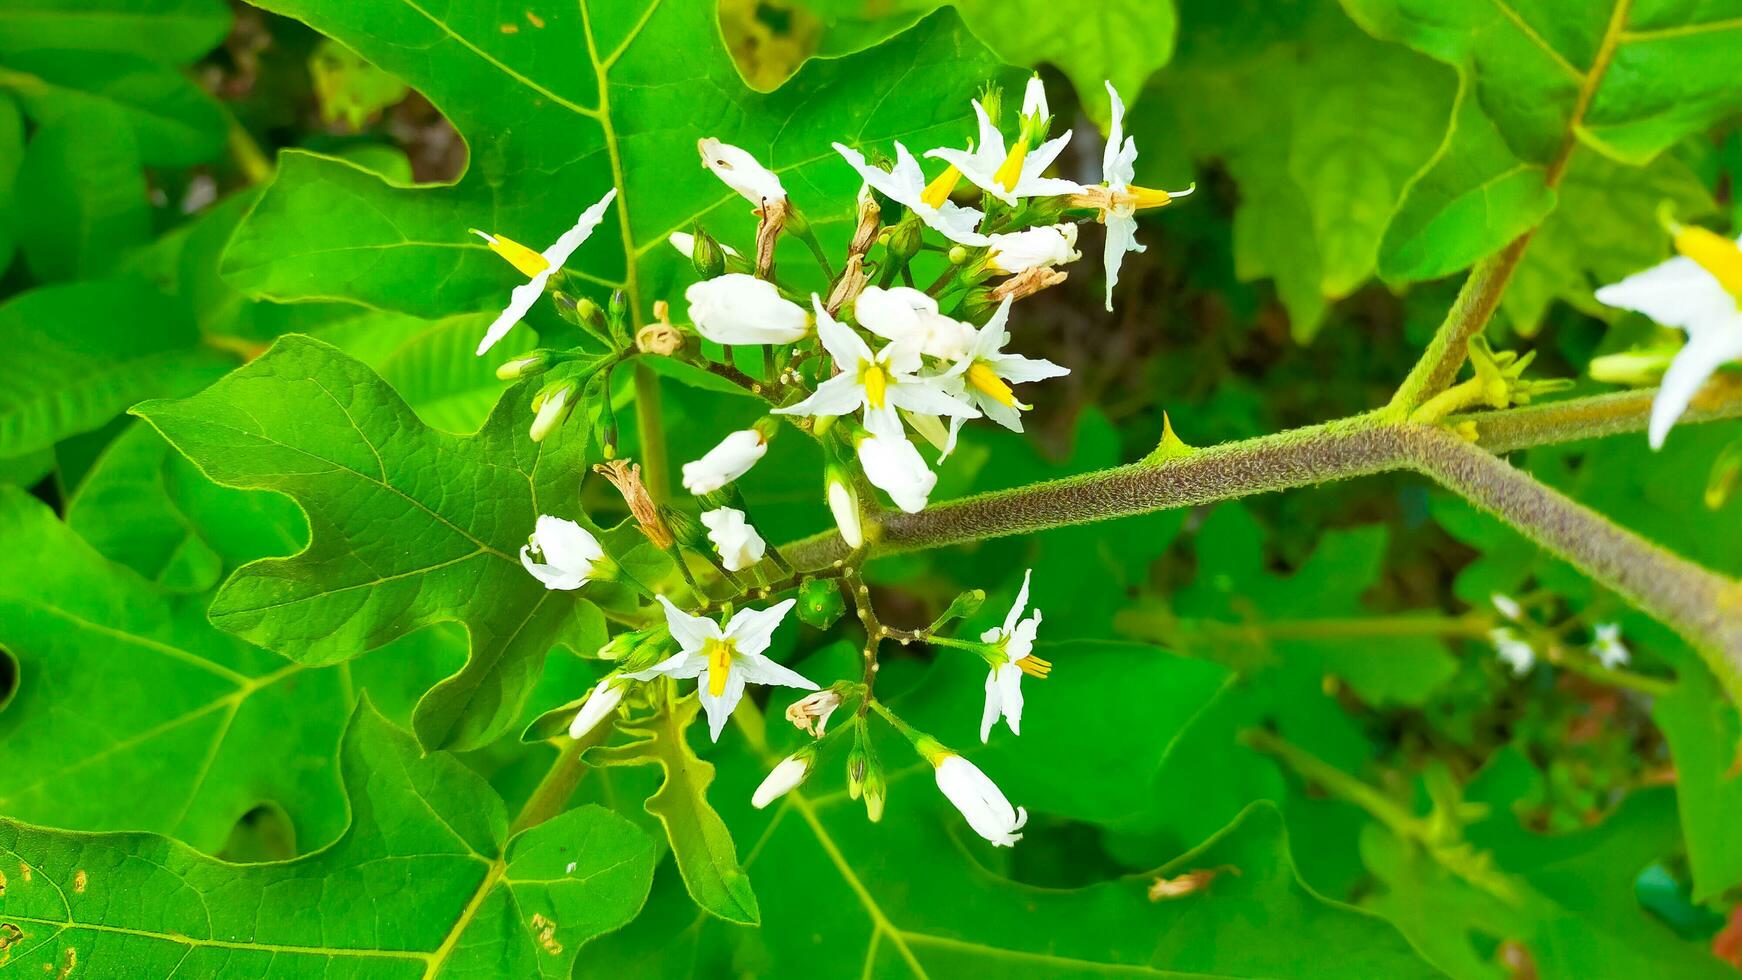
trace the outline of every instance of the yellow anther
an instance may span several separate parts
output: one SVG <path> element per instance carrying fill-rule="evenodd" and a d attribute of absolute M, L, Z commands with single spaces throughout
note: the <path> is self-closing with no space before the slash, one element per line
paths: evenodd
<path fill-rule="evenodd" d="M 549 269 L 550 264 L 541 254 L 504 236 L 492 235 L 473 228 L 472 232 L 486 241 L 491 250 L 505 259 L 530 279 Z"/>
<path fill-rule="evenodd" d="M 1028 150 L 1026 133 L 1009 152 L 1006 158 L 994 175 L 994 181 L 1009 191 L 1014 191 L 1020 179 Z"/>
<path fill-rule="evenodd" d="M 711 696 L 718 698 L 724 694 L 733 655 L 733 647 L 730 641 L 711 640 L 705 645 L 708 661 L 708 685 Z"/>
<path fill-rule="evenodd" d="M 961 172 L 952 164 L 942 173 L 925 187 L 921 195 L 921 201 L 932 208 L 939 208 L 946 202 L 961 178 Z"/>
<path fill-rule="evenodd" d="M 969 383 L 974 387 L 996 401 L 1007 406 L 1015 406 L 1016 402 L 1011 387 L 988 365 L 983 361 L 976 360 L 968 369 L 965 376 Z"/>
<path fill-rule="evenodd" d="M 1132 186 L 1127 188 L 1126 194 L 1131 200 L 1135 208 L 1140 209 L 1158 208 L 1170 204 L 1174 196 L 1163 190 Z"/>
<path fill-rule="evenodd" d="M 1726 291 L 1742 305 L 1742 249 L 1733 241 L 1701 226 L 1676 226 L 1673 240 L 1676 251 L 1694 262 L 1714 277 Z"/>
<path fill-rule="evenodd" d="M 866 394 L 867 401 L 872 409 L 881 409 L 885 407 L 888 381 L 888 375 L 882 366 L 875 362 L 868 362 L 864 369 L 861 378 L 861 382 Z"/>

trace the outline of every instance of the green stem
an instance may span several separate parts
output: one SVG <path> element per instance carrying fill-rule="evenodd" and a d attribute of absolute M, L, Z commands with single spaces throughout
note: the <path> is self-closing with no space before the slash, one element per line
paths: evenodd
<path fill-rule="evenodd" d="M 1499 252 L 1473 266 L 1450 310 L 1423 353 L 1384 411 L 1387 418 L 1399 421 L 1408 417 L 1413 411 L 1450 386 L 1467 357 L 1469 339 L 1484 329 L 1498 305 L 1502 295 L 1530 240 L 1528 233 L 1514 240 Z"/>
<path fill-rule="evenodd" d="M 644 484 L 655 503 L 665 504 L 669 501 L 670 472 L 667 443 L 664 430 L 661 403 L 661 394 L 657 376 L 646 364 L 636 363 L 634 367 L 634 397 L 640 441 Z"/>
<path fill-rule="evenodd" d="M 579 739 L 561 738 L 564 744 L 550 767 L 511 825 L 509 837 L 546 821 L 562 812 L 588 768 L 581 758 L 586 750 L 603 742 L 613 730 L 610 724 L 601 724 Z"/>

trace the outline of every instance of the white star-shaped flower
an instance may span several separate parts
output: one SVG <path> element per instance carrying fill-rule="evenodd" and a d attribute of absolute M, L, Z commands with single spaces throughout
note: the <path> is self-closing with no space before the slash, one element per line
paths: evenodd
<path fill-rule="evenodd" d="M 954 242 L 970 246 L 985 246 L 990 239 L 976 230 L 983 215 L 979 210 L 956 205 L 947 199 L 954 182 L 947 173 L 928 186 L 918 162 L 898 140 L 895 147 L 897 157 L 893 170 L 886 171 L 869 163 L 859 151 L 837 142 L 832 145 L 869 186 L 912 211 L 927 225 Z"/>
<path fill-rule="evenodd" d="M 927 152 L 926 156 L 943 160 L 958 169 L 969 181 L 1008 204 L 1015 205 L 1021 198 L 1073 194 L 1084 190 L 1081 185 L 1068 180 L 1043 176 L 1068 143 L 1072 135 L 1070 129 L 1029 152 L 1026 139 L 1033 120 L 1044 120 L 1047 114 L 1043 88 L 1039 88 L 1039 79 L 1032 79 L 1025 99 L 1023 132 L 1014 146 L 1007 152 L 1003 134 L 993 125 L 979 100 L 972 103 L 978 122 L 978 141 L 971 149 L 938 148 Z"/>
<path fill-rule="evenodd" d="M 1033 408 L 1017 400 L 1010 384 L 1044 380 L 1068 375 L 1070 370 L 1047 360 L 1006 353 L 1003 349 L 1010 339 L 1006 326 L 1012 300 L 1006 298 L 983 327 L 978 330 L 968 351 L 942 378 L 946 390 L 960 394 L 988 418 L 1013 431 L 1023 432 L 1020 412 Z M 952 418 L 943 456 L 947 457 L 954 449 L 963 419 Z"/>
<path fill-rule="evenodd" d="M 1621 639 L 1619 623 L 1603 623 L 1596 626 L 1594 632 L 1594 640 L 1591 646 L 1591 652 L 1606 669 L 1614 670 L 1627 665 L 1630 661 L 1630 651 Z"/>
<path fill-rule="evenodd" d="M 1051 663 L 1032 655 L 1034 640 L 1042 616 L 1037 608 L 1027 620 L 1021 618 L 1027 606 L 1032 569 L 1026 572 L 1017 597 L 1001 628 L 989 629 L 982 634 L 981 641 L 996 647 L 1005 659 L 993 667 L 986 681 L 986 694 L 981 726 L 982 743 L 986 743 L 997 719 L 1002 715 L 1013 734 L 1019 734 L 1023 699 L 1020 682 L 1024 673 L 1043 679 L 1050 673 Z"/>
<path fill-rule="evenodd" d="M 636 680 L 648 680 L 659 674 L 679 679 L 698 678 L 698 695 L 708 718 L 711 736 L 716 742 L 723 727 L 743 695 L 746 683 L 786 686 L 815 691 L 818 685 L 764 656 L 773 634 L 796 601 L 790 598 L 768 609 L 741 608 L 723 627 L 714 620 L 684 613 L 663 596 L 656 597 L 664 607 L 671 636 L 679 644 L 680 652 L 648 669 L 627 675 Z"/>
<path fill-rule="evenodd" d="M 1496 652 L 1497 656 L 1511 667 L 1515 675 L 1522 675 L 1530 671 L 1534 665 L 1536 657 L 1533 647 L 1515 629 L 1508 627 L 1499 627 L 1489 631 L 1488 637 Z"/>
<path fill-rule="evenodd" d="M 525 315 L 542 294 L 550 278 L 557 273 L 572 254 L 591 234 L 602 221 L 605 212 L 616 196 L 616 188 L 612 188 L 599 201 L 582 213 L 574 226 L 560 236 L 556 242 L 542 252 L 536 252 L 510 239 L 473 229 L 492 249 L 530 278 L 529 282 L 513 289 L 508 306 L 488 328 L 476 351 L 477 356 L 484 354 L 507 334 Z"/>
<path fill-rule="evenodd" d="M 1676 247 L 1681 254 L 1654 267 L 1597 290 L 1594 298 L 1606 305 L 1642 313 L 1658 323 L 1685 331 L 1688 339 L 1664 375 L 1650 417 L 1648 433 L 1651 448 L 1658 449 L 1701 387 L 1723 364 L 1742 359 L 1742 239 L 1735 243 L 1702 228 L 1674 227 Z"/>
<path fill-rule="evenodd" d="M 840 373 L 821 383 L 813 394 L 796 404 L 772 410 L 776 414 L 823 416 L 843 416 L 864 408 L 866 427 L 875 432 L 901 432 L 897 409 L 935 415 L 978 417 L 979 412 L 966 402 L 945 392 L 936 378 L 925 378 L 915 374 L 921 366 L 921 352 L 910 343 L 894 341 L 875 354 L 854 330 L 831 317 L 817 297 L 813 296 L 818 336 Z"/>
<path fill-rule="evenodd" d="M 1107 282 L 1106 310 L 1112 312 L 1112 293 L 1126 252 L 1145 252 L 1146 246 L 1136 243 L 1136 210 L 1165 206 L 1176 198 L 1191 194 L 1196 185 L 1178 193 L 1134 186 L 1137 151 L 1134 138 L 1125 134 L 1123 128 L 1124 104 L 1109 80 L 1105 84 L 1111 100 L 1111 121 L 1108 140 L 1103 155 L 1103 185 L 1098 188 L 1088 188 L 1079 203 L 1098 208 L 1108 233 L 1103 256 Z"/>

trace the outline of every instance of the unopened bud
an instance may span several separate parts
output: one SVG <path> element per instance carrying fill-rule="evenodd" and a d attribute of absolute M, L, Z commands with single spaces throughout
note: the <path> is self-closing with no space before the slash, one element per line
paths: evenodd
<path fill-rule="evenodd" d="M 711 279 L 720 275 L 725 271 L 726 256 L 718 241 L 698 225 L 693 232 L 693 247 L 691 253 L 692 263 L 697 275 L 704 279 Z"/>
<path fill-rule="evenodd" d="M 969 249 L 961 245 L 953 245 L 948 252 L 948 259 L 951 264 L 959 266 L 967 262 L 971 254 Z"/>
<path fill-rule="evenodd" d="M 533 376 L 543 372 L 550 366 L 552 360 L 550 351 L 536 350 L 504 362 L 497 367 L 496 376 L 501 380 L 508 381 Z"/>
<path fill-rule="evenodd" d="M 826 476 L 826 500 L 843 540 L 851 550 L 857 551 L 865 544 L 859 503 L 856 492 L 844 469 L 838 464 L 830 464 Z"/>
<path fill-rule="evenodd" d="M 806 746 L 783 760 L 773 769 L 754 792 L 752 799 L 753 806 L 760 809 L 801 785 L 809 775 L 815 759 L 815 749 Z"/>
<path fill-rule="evenodd" d="M 980 103 L 985 112 L 990 123 L 995 127 L 999 126 L 1002 106 L 1002 87 L 994 83 L 988 83 L 979 96 Z"/>
<path fill-rule="evenodd" d="M 919 253 L 923 244 L 923 226 L 918 217 L 911 214 L 891 230 L 888 246 L 891 253 L 898 262 L 908 262 Z"/>
<path fill-rule="evenodd" d="M 952 621 L 969 618 L 976 614 L 984 602 L 986 594 L 983 590 L 975 589 L 960 593 L 929 628 L 928 632 L 937 632 Z"/>
<path fill-rule="evenodd" d="M 574 411 L 575 384 L 566 380 L 553 383 L 538 393 L 533 400 L 532 405 L 536 413 L 530 428 L 530 438 L 535 442 L 540 442 L 564 423 Z"/>
<path fill-rule="evenodd" d="M 613 291 L 609 301 L 608 316 L 610 322 L 614 325 L 622 323 L 626 319 L 629 306 L 629 300 L 625 290 L 619 289 Z"/>
<path fill-rule="evenodd" d="M 888 789 L 888 784 L 883 768 L 875 755 L 870 755 L 863 780 L 861 791 L 866 808 L 868 819 L 872 822 L 880 822 L 884 812 Z"/>
<path fill-rule="evenodd" d="M 1658 383 L 1674 358 L 1675 351 L 1634 351 L 1600 356 L 1592 359 L 1589 366 L 1589 374 L 1593 379 L 1607 383 L 1640 386 L 1646 386 Z"/>

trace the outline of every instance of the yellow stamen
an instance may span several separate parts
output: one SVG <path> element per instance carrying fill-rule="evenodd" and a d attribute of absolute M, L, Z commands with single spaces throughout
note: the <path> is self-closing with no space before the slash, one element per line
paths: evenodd
<path fill-rule="evenodd" d="M 881 409 L 885 407 L 888 379 L 887 374 L 881 365 L 875 362 L 868 362 L 862 374 L 861 382 L 866 394 L 867 403 L 874 409 Z"/>
<path fill-rule="evenodd" d="M 1678 226 L 1674 232 L 1674 247 L 1678 253 L 1690 259 L 1710 274 L 1742 305 L 1742 249 L 1730 239 L 1704 228 L 1696 226 Z"/>
<path fill-rule="evenodd" d="M 1002 186 L 1008 191 L 1014 191 L 1020 179 L 1028 148 L 1026 133 L 1011 149 L 1006 158 L 994 175 L 994 181 Z"/>
<path fill-rule="evenodd" d="M 1163 207 L 1171 203 L 1173 196 L 1163 190 L 1131 186 L 1126 189 L 1126 195 L 1137 209 L 1146 209 Z"/>
<path fill-rule="evenodd" d="M 1012 406 L 1016 404 L 1012 388 L 984 361 L 976 360 L 968 369 L 965 376 L 969 383 L 989 397 L 1007 406 Z"/>
<path fill-rule="evenodd" d="M 1025 674 L 1038 679 L 1044 679 L 1049 675 L 1052 668 L 1051 663 L 1035 656 L 1030 655 L 1015 661 L 1015 666 Z"/>
<path fill-rule="evenodd" d="M 961 178 L 961 172 L 952 164 L 942 173 L 925 187 L 921 195 L 921 201 L 932 208 L 939 208 L 946 202 Z"/>
<path fill-rule="evenodd" d="M 724 693 L 733 655 L 733 647 L 730 641 L 710 640 L 705 647 L 708 660 L 708 683 L 711 696 L 720 697 Z"/>
<path fill-rule="evenodd" d="M 539 253 L 504 236 L 492 235 L 472 228 L 472 232 L 485 240 L 492 251 L 505 259 L 530 279 L 549 269 L 549 262 Z"/>

